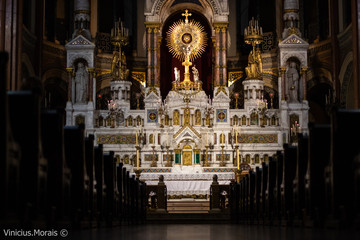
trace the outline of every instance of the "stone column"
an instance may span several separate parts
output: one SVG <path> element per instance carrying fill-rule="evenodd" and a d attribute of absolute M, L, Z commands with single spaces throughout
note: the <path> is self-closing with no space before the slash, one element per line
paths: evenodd
<path fill-rule="evenodd" d="M 66 68 L 68 75 L 68 102 L 71 102 L 72 100 L 72 86 L 73 82 L 72 84 L 73 73 L 74 69 L 72 68 Z"/>
<path fill-rule="evenodd" d="M 152 47 L 151 38 L 152 32 L 153 30 L 151 26 L 146 26 L 147 30 L 147 36 L 146 38 L 147 42 L 146 47 L 147 45 L 147 58 L 148 62 L 147 71 L 147 84 L 148 86 L 152 86 Z"/>
<path fill-rule="evenodd" d="M 301 68 L 301 76 L 303 88 L 303 100 L 307 100 L 307 74 L 308 68 L 309 67 L 305 66 Z"/>
<path fill-rule="evenodd" d="M 219 86 L 220 84 L 220 29 L 219 27 L 215 27 L 215 42 L 214 46 L 215 54 L 215 65 L 214 74 L 215 74 L 214 78 L 214 82 L 215 86 Z"/>
<path fill-rule="evenodd" d="M 226 86 L 227 84 L 227 23 L 225 27 L 224 25 L 221 29 L 222 39 L 222 49 L 221 47 L 222 52 L 221 56 L 222 60 L 222 66 L 221 64 L 222 72 L 222 85 Z"/>
<path fill-rule="evenodd" d="M 162 38 L 160 35 L 160 24 L 158 24 L 158 25 L 154 27 L 154 86 L 156 87 L 160 87 L 160 46 Z"/>
<path fill-rule="evenodd" d="M 94 68 L 88 68 L 89 74 L 89 89 L 88 87 L 89 95 L 88 97 L 90 103 L 91 102 L 93 101 L 93 85 L 94 71 L 95 73 Z"/>
<path fill-rule="evenodd" d="M 280 69 L 281 79 L 281 83 L 282 87 L 281 85 L 282 93 L 281 100 L 287 100 L 285 99 L 286 97 L 286 92 L 285 94 L 286 84 L 285 77 L 286 67 L 281 67 Z"/>

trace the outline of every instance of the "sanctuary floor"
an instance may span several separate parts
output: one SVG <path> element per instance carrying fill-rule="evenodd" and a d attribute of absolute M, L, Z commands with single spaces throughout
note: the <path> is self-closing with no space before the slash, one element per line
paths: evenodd
<path fill-rule="evenodd" d="M 360 232 L 352 230 L 317 229 L 291 228 L 260 226 L 252 226 L 236 224 L 145 224 L 143 225 L 135 225 L 123 226 L 116 228 L 106 228 L 90 230 L 86 230 L 70 232 L 68 237 L 63 239 L 84 239 L 95 240 L 99 239 L 110 240 L 114 239 L 135 240 L 233 240 L 274 240 L 298 240 L 302 239 L 311 240 L 336 240 L 340 239 L 349 240 L 356 240 L 360 239 Z"/>

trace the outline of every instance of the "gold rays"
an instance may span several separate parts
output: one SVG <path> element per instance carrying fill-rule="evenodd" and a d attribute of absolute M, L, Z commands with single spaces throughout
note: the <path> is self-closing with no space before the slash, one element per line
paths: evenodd
<path fill-rule="evenodd" d="M 185 56 L 189 56 L 189 60 L 192 61 L 197 58 L 205 51 L 206 43 L 206 33 L 203 26 L 200 23 L 193 20 L 187 22 L 182 20 L 181 20 L 174 23 L 169 29 L 167 33 L 167 45 L 171 54 L 177 58 L 184 62 Z"/>

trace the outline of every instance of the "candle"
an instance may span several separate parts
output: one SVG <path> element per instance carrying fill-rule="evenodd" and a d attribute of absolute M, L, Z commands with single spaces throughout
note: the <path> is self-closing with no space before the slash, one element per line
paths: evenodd
<path fill-rule="evenodd" d="M 166 138 L 167 142 L 166 146 L 169 146 L 168 141 L 168 131 L 166 134 Z"/>
<path fill-rule="evenodd" d="M 206 145 L 208 145 L 208 131 L 206 134 Z"/>
<path fill-rule="evenodd" d="M 137 170 L 139 170 L 139 152 L 138 148 L 136 152 L 137 162 Z"/>
<path fill-rule="evenodd" d="M 239 164 L 240 166 L 239 152 L 239 148 L 236 149 L 237 159 L 237 167 L 239 171 L 239 166 L 240 168 Z"/>
<path fill-rule="evenodd" d="M 237 145 L 237 140 L 238 132 L 236 127 L 235 132 L 235 139 Z"/>
<path fill-rule="evenodd" d="M 153 137 L 152 138 L 153 142 L 153 146 L 155 146 L 155 133 L 153 131 Z"/>
<path fill-rule="evenodd" d="M 138 144 L 138 132 L 136 130 L 136 147 Z"/>

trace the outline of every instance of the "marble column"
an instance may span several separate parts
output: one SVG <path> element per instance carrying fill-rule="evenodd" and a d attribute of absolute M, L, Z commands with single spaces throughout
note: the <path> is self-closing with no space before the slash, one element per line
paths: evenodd
<path fill-rule="evenodd" d="M 301 68 L 301 74 L 303 93 L 303 100 L 307 100 L 307 75 L 308 67 L 305 66 Z"/>
<path fill-rule="evenodd" d="M 147 26 L 147 36 L 146 38 L 147 42 L 146 47 L 147 45 L 147 58 L 148 62 L 147 71 L 147 84 L 148 86 L 152 86 L 152 66 L 153 68 L 152 61 L 152 45 L 151 38 L 152 32 L 153 30 L 151 26 Z"/>
<path fill-rule="evenodd" d="M 281 67 L 280 69 L 281 79 L 281 83 L 282 93 L 281 100 L 286 100 L 286 82 L 285 77 L 286 67 Z"/>
<path fill-rule="evenodd" d="M 71 102 L 72 100 L 72 86 L 73 82 L 72 84 L 73 73 L 74 69 L 72 68 L 66 68 L 68 75 L 68 102 Z"/>
<path fill-rule="evenodd" d="M 93 101 L 93 85 L 94 71 L 95 73 L 94 68 L 88 68 L 89 74 L 89 82 L 88 95 L 89 93 L 88 97 L 90 103 L 91 102 Z"/>
<path fill-rule="evenodd" d="M 160 46 L 162 38 L 160 35 L 160 23 L 159 25 L 154 27 L 154 86 L 156 87 L 160 87 Z"/>
<path fill-rule="evenodd" d="M 214 46 L 215 54 L 215 67 L 214 74 L 215 74 L 214 78 L 214 82 L 215 86 L 219 86 L 220 84 L 220 29 L 219 27 L 215 27 L 215 42 Z"/>
<path fill-rule="evenodd" d="M 227 84 L 227 26 L 223 26 L 221 29 L 222 41 L 221 40 L 222 48 L 221 46 L 222 54 L 221 52 L 222 63 L 222 67 L 221 65 L 222 71 L 222 85 L 226 86 Z"/>

